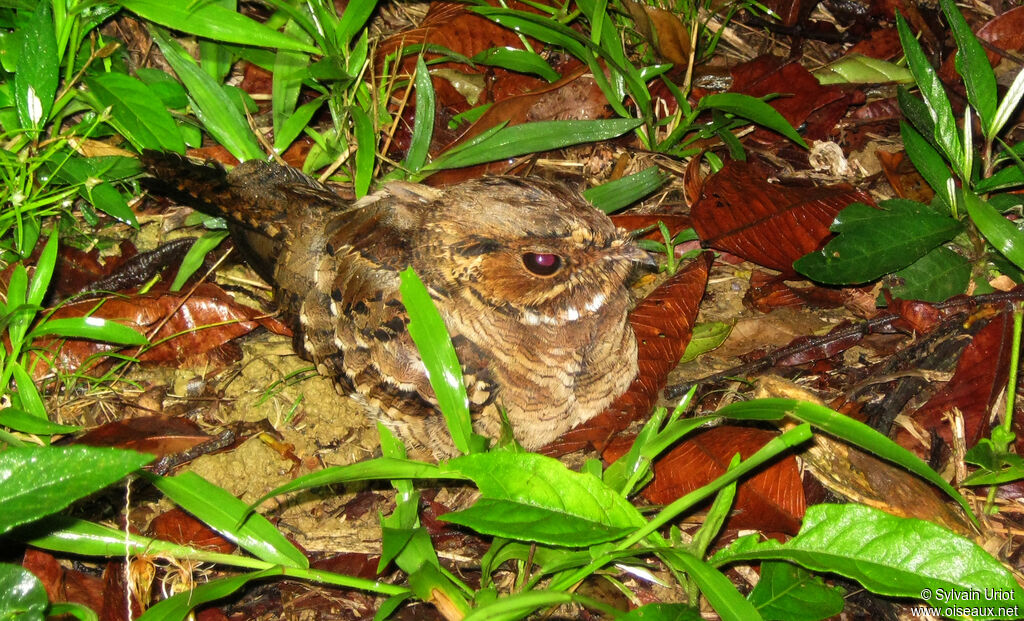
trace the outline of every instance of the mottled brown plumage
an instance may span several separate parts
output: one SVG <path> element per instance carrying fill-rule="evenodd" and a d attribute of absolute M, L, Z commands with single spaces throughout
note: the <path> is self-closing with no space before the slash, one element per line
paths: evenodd
<path fill-rule="evenodd" d="M 451 456 L 453 448 L 420 359 L 406 328 L 408 319 L 399 295 L 399 272 L 411 264 L 427 286 L 449 330 L 464 369 L 476 431 L 494 438 L 500 431 L 499 405 L 506 411 L 516 437 L 526 448 L 536 449 L 598 413 L 627 388 L 637 371 L 635 338 L 627 320 L 629 297 L 625 284 L 632 262 L 646 258 L 606 216 L 560 185 L 534 179 L 484 178 L 444 189 L 395 182 L 350 205 L 328 188 L 295 170 L 263 162 L 249 161 L 227 173 L 217 164 L 196 164 L 182 157 L 147 152 L 142 159 L 156 179 L 150 184 L 155 190 L 234 223 L 236 240 L 261 274 L 276 285 L 285 314 L 293 319 L 304 349 L 322 374 L 337 379 L 340 391 L 353 388 L 380 409 L 380 418 L 411 446 L 439 457 Z"/>

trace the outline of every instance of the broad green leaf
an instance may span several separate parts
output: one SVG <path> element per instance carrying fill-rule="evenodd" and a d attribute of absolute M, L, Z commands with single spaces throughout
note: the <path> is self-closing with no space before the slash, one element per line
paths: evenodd
<path fill-rule="evenodd" d="M 212 484 L 193 472 L 184 472 L 173 477 L 146 476 L 149 481 L 172 500 L 221 534 L 258 558 L 268 562 L 288 567 L 309 568 L 309 560 L 288 539 L 262 515 L 249 511 L 247 505 L 222 488 Z"/>
<path fill-rule="evenodd" d="M 433 132 L 435 103 L 435 93 L 430 75 L 421 55 L 417 60 L 417 66 L 414 83 L 416 92 L 414 126 L 409 149 L 403 167 L 414 173 L 423 168 L 426 162 Z"/>
<path fill-rule="evenodd" d="M 940 246 L 932 250 L 910 265 L 892 274 L 894 283 L 890 288 L 894 297 L 902 299 L 941 302 L 953 296 L 965 293 L 971 277 L 971 264 L 966 258 L 944 246 Z"/>
<path fill-rule="evenodd" d="M 419 352 L 441 411 L 448 425 L 455 447 L 463 454 L 475 452 L 469 408 L 469 402 L 464 383 L 462 369 L 444 323 L 434 304 L 429 292 L 412 269 L 408 268 L 400 274 L 400 288 L 401 296 L 410 318 L 408 330 Z"/>
<path fill-rule="evenodd" d="M 182 85 L 166 72 L 153 68 L 141 67 L 136 70 L 136 76 L 159 98 L 161 103 L 167 108 L 176 110 L 183 109 L 188 105 L 188 97 Z"/>
<path fill-rule="evenodd" d="M 958 48 L 955 63 L 957 70 L 963 78 L 967 93 L 968 100 L 979 116 L 984 135 L 988 138 L 994 137 L 993 130 L 997 100 L 996 79 L 983 47 L 956 6 L 954 0 L 940 0 L 940 5 L 949 25 Z"/>
<path fill-rule="evenodd" d="M 966 208 L 971 219 L 989 243 L 997 250 L 1017 266 L 1024 269 L 1024 235 L 1021 231 L 994 208 L 971 192 L 965 191 L 963 195 Z"/>
<path fill-rule="evenodd" d="M 93 206 L 118 220 L 136 228 L 140 225 L 122 193 L 112 184 L 107 181 L 91 187 L 86 184 L 86 192 L 88 200 Z M 175 126 L 175 131 L 180 137 L 180 133 Z"/>
<path fill-rule="evenodd" d="M 844 594 L 841 588 L 825 584 L 823 579 L 797 566 L 780 562 L 766 562 L 761 565 L 760 580 L 748 597 L 767 621 L 816 621 L 838 615 L 844 608 Z"/>
<path fill-rule="evenodd" d="M 733 326 L 723 322 L 698 323 L 693 329 L 690 340 L 679 363 L 687 362 L 718 347 L 728 338 Z"/>
<path fill-rule="evenodd" d="M 583 192 L 584 197 L 605 214 L 614 212 L 646 197 L 664 185 L 670 176 L 662 172 L 658 166 L 652 165 L 638 172 L 604 184 L 589 189 Z"/>
<path fill-rule="evenodd" d="M 479 52 L 471 58 L 472 62 L 504 68 L 516 72 L 536 75 L 550 82 L 555 82 L 561 77 L 543 58 L 535 52 L 509 47 L 496 47 Z"/>
<path fill-rule="evenodd" d="M 808 254 L 794 262 L 794 269 L 816 281 L 831 284 L 857 284 L 871 281 L 909 265 L 934 248 L 951 239 L 963 229 L 963 225 L 955 219 L 938 213 L 925 205 L 902 199 L 894 199 L 880 202 L 880 210 L 861 203 L 850 205 L 837 215 L 831 230 L 839 234 L 820 251 Z"/>
<path fill-rule="evenodd" d="M 78 338 L 89 339 L 123 345 L 145 345 L 150 342 L 146 337 L 132 328 L 114 321 L 94 316 L 74 317 L 50 319 L 35 327 L 31 334 L 35 337 L 46 335 L 53 335 L 71 338 Z"/>
<path fill-rule="evenodd" d="M 719 552 L 711 561 L 716 564 L 769 559 L 788 561 L 816 571 L 836 573 L 857 581 L 870 591 L 880 595 L 926 601 L 932 606 L 944 607 L 953 604 L 968 606 L 1024 607 L 1024 592 L 1004 566 L 974 542 L 927 521 L 896 517 L 864 505 L 848 504 L 844 505 L 817 505 L 808 507 L 800 533 L 785 544 L 769 541 L 751 546 L 749 539 L 735 548 L 731 546 Z M 979 613 L 975 618 L 1019 618 L 1019 613 L 994 617 Z M 986 597 L 987 592 L 1000 599 Z"/>
<path fill-rule="evenodd" d="M 862 55 L 857 53 L 853 53 L 842 57 L 813 72 L 821 85 L 838 84 L 866 84 L 894 82 L 899 83 L 909 83 L 913 81 L 911 74 L 906 68 L 894 63 Z"/>
<path fill-rule="evenodd" d="M 980 180 L 974 187 L 977 193 L 986 193 L 1008 188 L 1024 185 L 1024 170 L 1015 165 L 1009 165 L 999 170 L 995 174 L 988 178 Z M 1024 76 L 1024 70 L 1020 73 Z"/>
<path fill-rule="evenodd" d="M 0 504 L 5 508 L 0 514 L 0 534 L 16 526 L 30 522 L 61 510 L 76 500 L 108 486 L 153 460 L 152 456 L 125 450 L 79 446 L 63 447 L 16 447 L 0 452 Z"/>
<path fill-rule="evenodd" d="M 925 102 L 934 127 L 934 140 L 962 179 L 970 179 L 970 171 L 964 170 L 964 155 L 954 115 L 943 84 L 934 70 L 901 14 L 897 10 L 896 17 L 898 34 L 911 72 Z"/>
<path fill-rule="evenodd" d="M 542 121 L 501 128 L 484 139 L 462 145 L 442 154 L 422 169 L 431 172 L 438 170 L 464 167 L 577 144 L 611 139 L 634 129 L 643 123 L 638 119 L 612 119 L 608 120 L 574 121 Z"/>
<path fill-rule="evenodd" d="M 205 233 L 193 243 L 182 260 L 170 289 L 172 291 L 179 291 L 185 283 L 202 265 L 206 255 L 219 245 L 223 239 L 230 235 L 228 230 L 212 230 Z"/>
<path fill-rule="evenodd" d="M 211 135 L 241 161 L 252 159 L 262 159 L 264 155 L 247 122 L 225 90 L 206 73 L 200 69 L 179 43 L 168 36 L 161 28 L 150 27 L 151 34 L 191 97 L 195 114 Z M 201 5 L 211 7 L 219 7 L 214 4 Z"/>
<path fill-rule="evenodd" d="M 779 420 L 787 415 L 809 424 L 820 430 L 900 466 L 938 487 L 958 503 L 972 522 L 978 523 L 965 499 L 947 482 L 918 457 L 868 426 L 821 405 L 789 399 L 759 399 L 742 403 L 735 403 L 718 410 L 718 415 L 739 420 Z"/>
<path fill-rule="evenodd" d="M 901 122 L 900 127 L 906 153 L 920 174 L 948 208 L 953 205 L 953 197 L 949 196 L 948 183 L 952 176 L 946 163 L 942 157 L 922 135 L 907 123 Z"/>
<path fill-rule="evenodd" d="M 22 128 L 41 128 L 48 119 L 53 106 L 58 84 L 60 64 L 50 2 L 44 0 L 34 3 L 35 9 L 27 24 L 21 31 L 21 48 L 13 78 L 14 86 L 14 97 L 19 120 Z"/>
<path fill-rule="evenodd" d="M 80 430 L 82 427 L 53 423 L 46 419 L 16 408 L 8 407 L 0 411 L 0 425 L 14 430 L 32 434 L 47 435 L 73 433 Z"/>
<path fill-rule="evenodd" d="M 119 0 L 122 6 L 147 20 L 163 26 L 214 40 L 251 46 L 278 48 L 314 53 L 320 53 L 316 48 L 270 28 L 218 3 L 157 0 Z"/>
<path fill-rule="evenodd" d="M 720 110 L 748 120 L 779 133 L 803 147 L 808 148 L 803 139 L 782 115 L 770 105 L 759 99 L 751 96 L 737 93 L 720 93 L 702 97 L 697 106 L 697 110 Z"/>
<path fill-rule="evenodd" d="M 180 593 L 162 601 L 153 606 L 140 616 L 136 621 L 180 621 L 186 618 L 195 607 L 226 597 L 234 593 L 252 581 L 264 579 L 268 577 L 281 575 L 285 572 L 283 567 L 272 567 L 261 571 L 225 578 L 220 578 L 197 585 L 187 591 Z"/>
<path fill-rule="evenodd" d="M 576 541 L 603 542 L 644 524 L 644 520 L 633 506 L 598 478 L 588 473 L 573 472 L 555 459 L 532 453 L 493 452 L 459 457 L 448 462 L 447 468 L 473 480 L 484 498 L 468 510 L 446 514 L 442 519 L 464 524 L 487 534 L 513 534 L 517 538 L 555 545 L 590 545 Z M 504 525 L 496 524 L 487 514 L 486 507 L 502 513 Z M 491 532 L 492 527 L 499 528 L 501 532 Z M 476 509 L 482 502 L 485 510 Z"/>
<path fill-rule="evenodd" d="M 0 566 L 0 619 L 24 621 L 42 621 L 46 618 L 46 614 L 49 602 L 45 588 L 37 577 L 30 571 L 18 565 L 3 563 Z"/>

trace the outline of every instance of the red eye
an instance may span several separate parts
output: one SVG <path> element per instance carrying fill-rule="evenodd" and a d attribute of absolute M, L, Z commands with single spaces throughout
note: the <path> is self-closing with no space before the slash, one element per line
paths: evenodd
<path fill-rule="evenodd" d="M 539 276 L 550 276 L 560 269 L 562 262 L 561 258 L 557 255 L 548 253 L 526 253 L 521 256 L 525 267 L 532 273 Z"/>

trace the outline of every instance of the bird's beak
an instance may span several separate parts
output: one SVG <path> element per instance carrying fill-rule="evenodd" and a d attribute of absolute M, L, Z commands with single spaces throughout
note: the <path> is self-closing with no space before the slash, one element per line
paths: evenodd
<path fill-rule="evenodd" d="M 658 263 L 656 259 L 647 251 L 642 249 L 631 240 L 628 242 L 624 251 L 625 256 L 629 258 L 630 261 L 649 267 L 657 267 Z"/>

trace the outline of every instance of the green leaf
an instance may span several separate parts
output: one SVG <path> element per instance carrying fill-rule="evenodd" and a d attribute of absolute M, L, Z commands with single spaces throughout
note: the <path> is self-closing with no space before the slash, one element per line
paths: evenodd
<path fill-rule="evenodd" d="M 1024 234 L 994 208 L 971 192 L 965 191 L 963 195 L 966 208 L 971 219 L 989 243 L 998 251 L 1020 268 L 1024 268 Z"/>
<path fill-rule="evenodd" d="M 913 77 L 906 68 L 894 63 L 866 56 L 857 53 L 853 53 L 842 57 L 812 73 L 822 85 L 836 84 L 866 84 L 895 82 L 896 83 L 909 83 L 913 81 Z"/>
<path fill-rule="evenodd" d="M 954 198 L 949 195 L 949 187 L 948 183 L 952 176 L 946 163 L 942 157 L 922 135 L 907 123 L 901 121 L 900 126 L 905 150 L 909 158 L 921 175 L 932 188 L 948 209 L 952 206 Z"/>
<path fill-rule="evenodd" d="M 53 423 L 46 419 L 17 408 L 9 407 L 0 411 L 0 426 L 4 426 L 14 430 L 26 433 L 42 435 L 64 434 L 73 433 L 80 430 L 82 427 Z"/>
<path fill-rule="evenodd" d="M 455 447 L 464 454 L 473 452 L 472 431 L 468 398 L 465 387 L 462 369 L 444 323 L 428 291 L 411 267 L 400 273 L 400 288 L 401 296 L 410 318 L 408 330 L 421 356 L 440 409 L 448 425 Z"/>
<path fill-rule="evenodd" d="M 536 75 L 551 83 L 557 81 L 561 76 L 539 55 L 535 52 L 511 47 L 496 47 L 485 50 L 474 55 L 470 60 L 476 63 L 504 68 L 512 71 Z"/>
<path fill-rule="evenodd" d="M 261 571 L 225 578 L 216 579 L 205 583 L 194 586 L 190 590 L 180 593 L 158 603 L 147 610 L 144 614 L 137 618 L 138 621 L 180 621 L 186 618 L 195 607 L 229 596 L 252 581 L 261 580 L 268 577 L 282 575 L 285 570 L 280 567 L 273 567 Z"/>
<path fill-rule="evenodd" d="M 894 297 L 902 299 L 932 302 L 942 302 L 953 296 L 965 293 L 971 277 L 971 264 L 966 258 L 944 246 L 940 246 L 932 250 L 910 265 L 892 274 L 893 280 L 902 284 L 893 284 L 890 288 Z"/>
<path fill-rule="evenodd" d="M 753 605 L 742 596 L 728 578 L 709 563 L 686 552 L 673 550 L 665 554 L 667 560 L 678 569 L 686 572 L 722 619 L 759 621 L 761 617 Z"/>
<path fill-rule="evenodd" d="M 960 142 L 959 133 L 949 100 L 945 92 L 944 87 L 901 14 L 897 10 L 896 15 L 898 34 L 911 72 L 924 100 L 934 127 L 934 139 L 947 158 L 953 165 L 961 179 L 970 179 L 970 172 L 964 169 L 964 152 Z"/>
<path fill-rule="evenodd" d="M 732 329 L 732 325 L 722 322 L 698 323 L 693 329 L 691 338 L 679 363 L 687 362 L 694 359 L 702 354 L 713 350 L 720 346 L 728 337 Z"/>
<path fill-rule="evenodd" d="M 820 251 L 808 254 L 794 262 L 794 269 L 816 281 L 831 284 L 856 284 L 868 282 L 909 265 L 934 248 L 951 239 L 964 228 L 962 224 L 953 218 L 939 214 L 925 205 L 901 198 L 880 202 L 880 210 L 861 203 L 852 204 L 837 215 L 831 230 L 840 234 Z"/>
<path fill-rule="evenodd" d="M 738 546 L 731 546 L 717 553 L 711 562 L 719 564 L 761 559 L 776 559 L 795 563 L 812 570 L 836 573 L 855 580 L 874 593 L 886 596 L 925 600 L 930 606 L 947 607 L 951 605 L 1009 607 L 1024 606 L 1024 592 L 1005 567 L 974 542 L 927 521 L 892 516 L 879 510 L 860 505 L 817 505 L 808 507 L 800 533 L 785 544 L 769 541 L 751 546 L 749 540 Z M 977 614 L 975 618 L 1020 618 L 1018 613 L 999 616 Z M 942 616 L 960 616 L 943 611 Z"/>
<path fill-rule="evenodd" d="M 617 621 L 703 621 L 703 618 L 697 608 L 684 604 L 660 603 L 652 603 L 637 607 L 624 615 L 619 617 Z"/>
<path fill-rule="evenodd" d="M 226 230 L 212 230 L 205 233 L 193 243 L 182 260 L 170 289 L 175 292 L 180 290 L 187 280 L 201 267 L 208 253 L 217 247 L 230 233 Z"/>
<path fill-rule="evenodd" d="M 270 28 L 243 15 L 214 2 L 197 2 L 154 0 L 119 0 L 122 6 L 149 21 L 174 29 L 214 40 L 251 46 L 277 48 L 314 53 L 321 53 L 316 48 Z"/>
<path fill-rule="evenodd" d="M 185 148 L 181 135 L 174 121 L 158 97 L 143 82 L 122 73 L 106 73 L 84 78 L 85 82 L 98 101 L 101 108 L 110 108 L 110 123 L 139 150 L 150 149 L 183 153 Z"/>
<path fill-rule="evenodd" d="M 274 132 L 274 148 L 276 152 L 283 153 L 302 132 L 310 122 L 310 121 L 326 100 L 327 96 L 320 96 L 300 106 L 291 116 L 285 119 L 279 131 Z"/>
<path fill-rule="evenodd" d="M 49 604 L 48 596 L 44 587 L 37 577 L 30 571 L 18 565 L 3 563 L 0 567 L 0 619 L 6 619 L 22 621 L 43 621 L 46 617 L 47 608 Z"/>
<path fill-rule="evenodd" d="M 108 486 L 153 460 L 152 456 L 125 450 L 79 446 L 63 447 L 16 447 L 0 452 L 0 504 L 5 508 L 0 514 L 0 534 L 16 526 L 30 522 L 61 510 L 76 500 Z"/>
<path fill-rule="evenodd" d="M 15 103 L 21 128 L 41 128 L 48 119 L 54 103 L 59 79 L 59 58 L 50 1 L 34 2 L 35 9 L 30 19 L 21 32 L 22 42 L 15 72 L 13 77 Z"/>
<path fill-rule="evenodd" d="M 353 124 L 353 131 L 356 141 L 357 149 L 354 156 L 355 164 L 355 171 L 354 188 L 357 198 L 361 198 L 367 194 L 372 180 L 373 172 L 376 162 L 376 150 L 377 136 L 370 118 L 362 109 L 356 106 L 349 106 L 348 111 Z"/>
<path fill-rule="evenodd" d="M 701 98 L 695 110 L 720 110 L 744 118 L 764 127 L 771 129 L 789 138 L 804 148 L 808 148 L 802 138 L 783 116 L 771 106 L 760 99 L 739 93 L 718 93 Z"/>
<path fill-rule="evenodd" d="M 15 363 L 11 367 L 11 372 L 17 388 L 16 400 L 26 412 L 40 420 L 47 420 L 47 414 L 45 406 L 32 378 L 20 364 Z"/>
<path fill-rule="evenodd" d="M 994 116 L 989 130 L 988 135 L 993 136 L 997 136 L 1001 131 L 1010 117 L 1014 110 L 1016 110 L 1022 98 L 1024 98 L 1024 71 L 1019 71 L 1013 82 L 1000 102 Z"/>
<path fill-rule="evenodd" d="M 940 5 L 946 18 L 958 47 L 955 64 L 964 81 L 966 88 L 968 100 L 979 116 L 984 135 L 989 138 L 996 136 L 993 131 L 997 100 L 996 79 L 983 47 L 952 0 L 940 0 Z"/>
<path fill-rule="evenodd" d="M 110 215 L 118 220 L 136 228 L 140 227 L 136 217 L 128 205 L 126 200 L 113 184 L 106 181 L 90 188 L 87 183 L 87 197 L 90 203 L 98 209 Z"/>
<path fill-rule="evenodd" d="M 145 345 L 150 342 L 146 337 L 132 328 L 114 321 L 94 316 L 86 317 L 72 317 L 47 320 L 36 327 L 32 332 L 33 336 L 53 335 L 71 338 L 79 338 L 88 339 L 123 345 Z"/>
<path fill-rule="evenodd" d="M 249 511 L 248 506 L 222 488 L 212 484 L 194 472 L 184 472 L 173 477 L 146 476 L 149 481 L 172 500 L 227 538 L 255 556 L 265 561 L 287 567 L 308 568 L 309 562 L 305 555 L 300 551 L 276 528 L 264 516 Z"/>
<path fill-rule="evenodd" d="M 859 447 L 881 458 L 896 464 L 924 479 L 942 490 L 962 507 L 969 519 L 976 524 L 976 519 L 965 499 L 947 482 L 918 457 L 868 426 L 821 405 L 789 399 L 759 399 L 751 401 L 732 404 L 717 411 L 718 415 L 739 420 L 779 420 L 785 416 L 791 416 L 844 441 Z"/>
<path fill-rule="evenodd" d="M 166 72 L 153 68 L 142 67 L 136 70 L 136 76 L 159 98 L 161 103 L 167 108 L 176 110 L 183 109 L 188 105 L 188 97 L 182 85 Z"/>
<path fill-rule="evenodd" d="M 45 294 L 49 286 L 56 263 L 58 240 L 58 234 L 54 231 L 47 241 L 37 260 L 34 274 L 28 287 L 25 300 L 28 305 L 37 307 L 41 306 Z"/>
<path fill-rule="evenodd" d="M 351 0 L 346 6 L 336 29 L 338 45 L 343 48 L 347 47 L 356 34 L 361 32 L 368 19 L 377 5 L 377 0 Z"/>
<path fill-rule="evenodd" d="M 571 471 L 557 460 L 533 453 L 493 452 L 463 456 L 452 460 L 446 465 L 449 469 L 473 480 L 484 497 L 468 510 L 445 514 L 442 519 L 466 525 L 485 534 L 508 536 L 555 545 L 588 545 L 613 539 L 628 531 L 643 525 L 645 521 L 633 506 L 594 475 Z M 499 512 L 489 516 L 488 510 Z"/>
<path fill-rule="evenodd" d="M 842 612 L 844 605 L 843 589 L 827 585 L 822 579 L 797 566 L 780 562 L 766 562 L 761 564 L 760 581 L 747 597 L 759 610 L 766 621 L 816 621 L 834 616 Z"/>
<path fill-rule="evenodd" d="M 589 189 L 583 192 L 584 197 L 600 210 L 605 213 L 611 213 L 640 200 L 662 187 L 669 180 L 669 175 L 662 172 L 657 165 L 652 165 L 638 172 L 604 184 Z"/>
<path fill-rule="evenodd" d="M 435 104 L 435 94 L 430 75 L 421 56 L 417 60 L 417 67 L 414 81 L 416 94 L 414 125 L 410 146 L 405 159 L 404 167 L 412 172 L 417 172 L 424 167 L 428 154 L 433 132 Z"/>
<path fill-rule="evenodd" d="M 431 172 L 443 169 L 459 168 L 577 144 L 611 139 L 634 129 L 643 123 L 638 119 L 612 119 L 585 121 L 542 121 L 501 128 L 480 141 L 471 141 L 447 151 L 422 169 Z"/>
<path fill-rule="evenodd" d="M 279 133 L 285 122 L 295 111 L 306 70 L 310 62 L 308 54 L 287 50 L 278 50 L 275 56 L 274 66 L 272 72 L 272 119 L 275 136 Z M 290 20 L 285 26 L 285 32 L 298 38 L 303 36 L 302 30 L 295 22 Z"/>
<path fill-rule="evenodd" d="M 186 88 L 193 102 L 196 116 L 215 139 L 242 162 L 249 159 L 262 159 L 264 155 L 248 124 L 227 92 L 206 73 L 202 71 L 180 45 L 159 28 L 151 27 L 150 31 L 165 57 Z M 211 7 L 219 7 L 214 4 L 201 5 Z"/>

